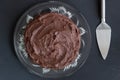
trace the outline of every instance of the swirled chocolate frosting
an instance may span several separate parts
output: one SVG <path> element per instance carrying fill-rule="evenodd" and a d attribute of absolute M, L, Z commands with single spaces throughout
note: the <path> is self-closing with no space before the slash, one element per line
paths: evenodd
<path fill-rule="evenodd" d="M 78 54 L 79 54 L 80 44 L 81 41 L 79 40 L 81 39 L 80 35 L 80 31 L 77 27 L 72 20 L 65 16 L 61 14 L 57 13 L 48 13 L 41 15 L 37 15 L 34 19 L 27 24 L 27 28 L 25 30 L 24 39 L 26 50 L 29 56 L 34 63 L 39 65 L 44 68 L 58 69 L 62 69 L 66 66 L 68 65 L 75 60 Z"/>

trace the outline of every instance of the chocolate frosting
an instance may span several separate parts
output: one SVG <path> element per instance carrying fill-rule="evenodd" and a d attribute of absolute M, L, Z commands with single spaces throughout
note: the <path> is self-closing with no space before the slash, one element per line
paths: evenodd
<path fill-rule="evenodd" d="M 29 55 L 29 56 L 33 62 L 41 66 L 41 67 L 55 69 L 62 69 L 66 66 L 68 65 L 75 60 L 79 52 L 80 46 L 80 31 L 77 27 L 73 22 L 72 20 L 61 14 L 57 13 L 45 13 L 47 14 L 39 15 L 33 19 L 30 23 L 29 22 L 25 31 L 24 37 L 26 50 Z"/>

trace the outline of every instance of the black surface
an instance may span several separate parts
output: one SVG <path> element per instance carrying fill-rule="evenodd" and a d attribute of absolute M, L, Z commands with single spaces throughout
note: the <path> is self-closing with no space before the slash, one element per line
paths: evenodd
<path fill-rule="evenodd" d="M 66 78 L 58 79 L 57 80 L 101 80 L 120 80 L 120 37 L 120 30 L 119 32 L 120 26 L 120 10 L 119 12 L 120 4 L 120 0 L 106 0 L 107 12 L 106 16 L 107 20 L 107 24 L 108 22 L 112 29 L 112 38 L 111 45 L 110 49 L 109 54 L 106 61 L 103 61 L 97 47 L 95 35 L 95 31 L 96 27 L 100 22 L 100 6 L 100 0 L 65 0 L 63 1 L 73 6 L 85 16 L 90 26 L 92 34 L 92 46 L 90 54 L 86 62 L 82 68 L 74 74 L 71 76 Z M 30 7 L 40 2 L 46 1 L 48 0 L 0 0 L 0 80 L 55 80 L 53 79 L 49 79 L 41 78 L 30 73 L 24 67 L 17 58 L 14 51 L 12 40 L 13 30 L 17 21 L 24 11 L 25 11 Z"/>

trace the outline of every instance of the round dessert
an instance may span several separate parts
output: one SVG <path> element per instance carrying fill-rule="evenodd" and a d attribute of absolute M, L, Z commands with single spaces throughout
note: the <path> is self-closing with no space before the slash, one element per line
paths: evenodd
<path fill-rule="evenodd" d="M 57 69 L 62 69 L 66 66 L 74 62 L 77 57 L 79 53 L 80 45 L 81 41 L 80 40 L 80 31 L 77 27 L 72 20 L 65 16 L 61 14 L 57 13 L 54 13 L 50 12 L 52 13 L 41 14 L 43 15 L 38 15 L 31 21 L 27 24 L 27 27 L 25 31 L 24 38 L 26 50 L 29 56 L 34 63 L 39 65 L 44 68 Z"/>

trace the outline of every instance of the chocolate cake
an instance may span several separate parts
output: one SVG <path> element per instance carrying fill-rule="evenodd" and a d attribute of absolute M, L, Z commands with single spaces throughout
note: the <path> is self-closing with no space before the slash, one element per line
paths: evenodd
<path fill-rule="evenodd" d="M 77 27 L 72 20 L 65 16 L 61 14 L 57 13 L 45 13 L 47 14 L 38 15 L 31 21 L 27 24 L 27 28 L 25 30 L 24 39 L 26 50 L 30 58 L 34 63 L 39 65 L 44 68 L 57 69 L 62 69 L 66 66 L 70 64 L 75 60 L 79 53 L 80 45 L 81 42 L 80 31 Z"/>

